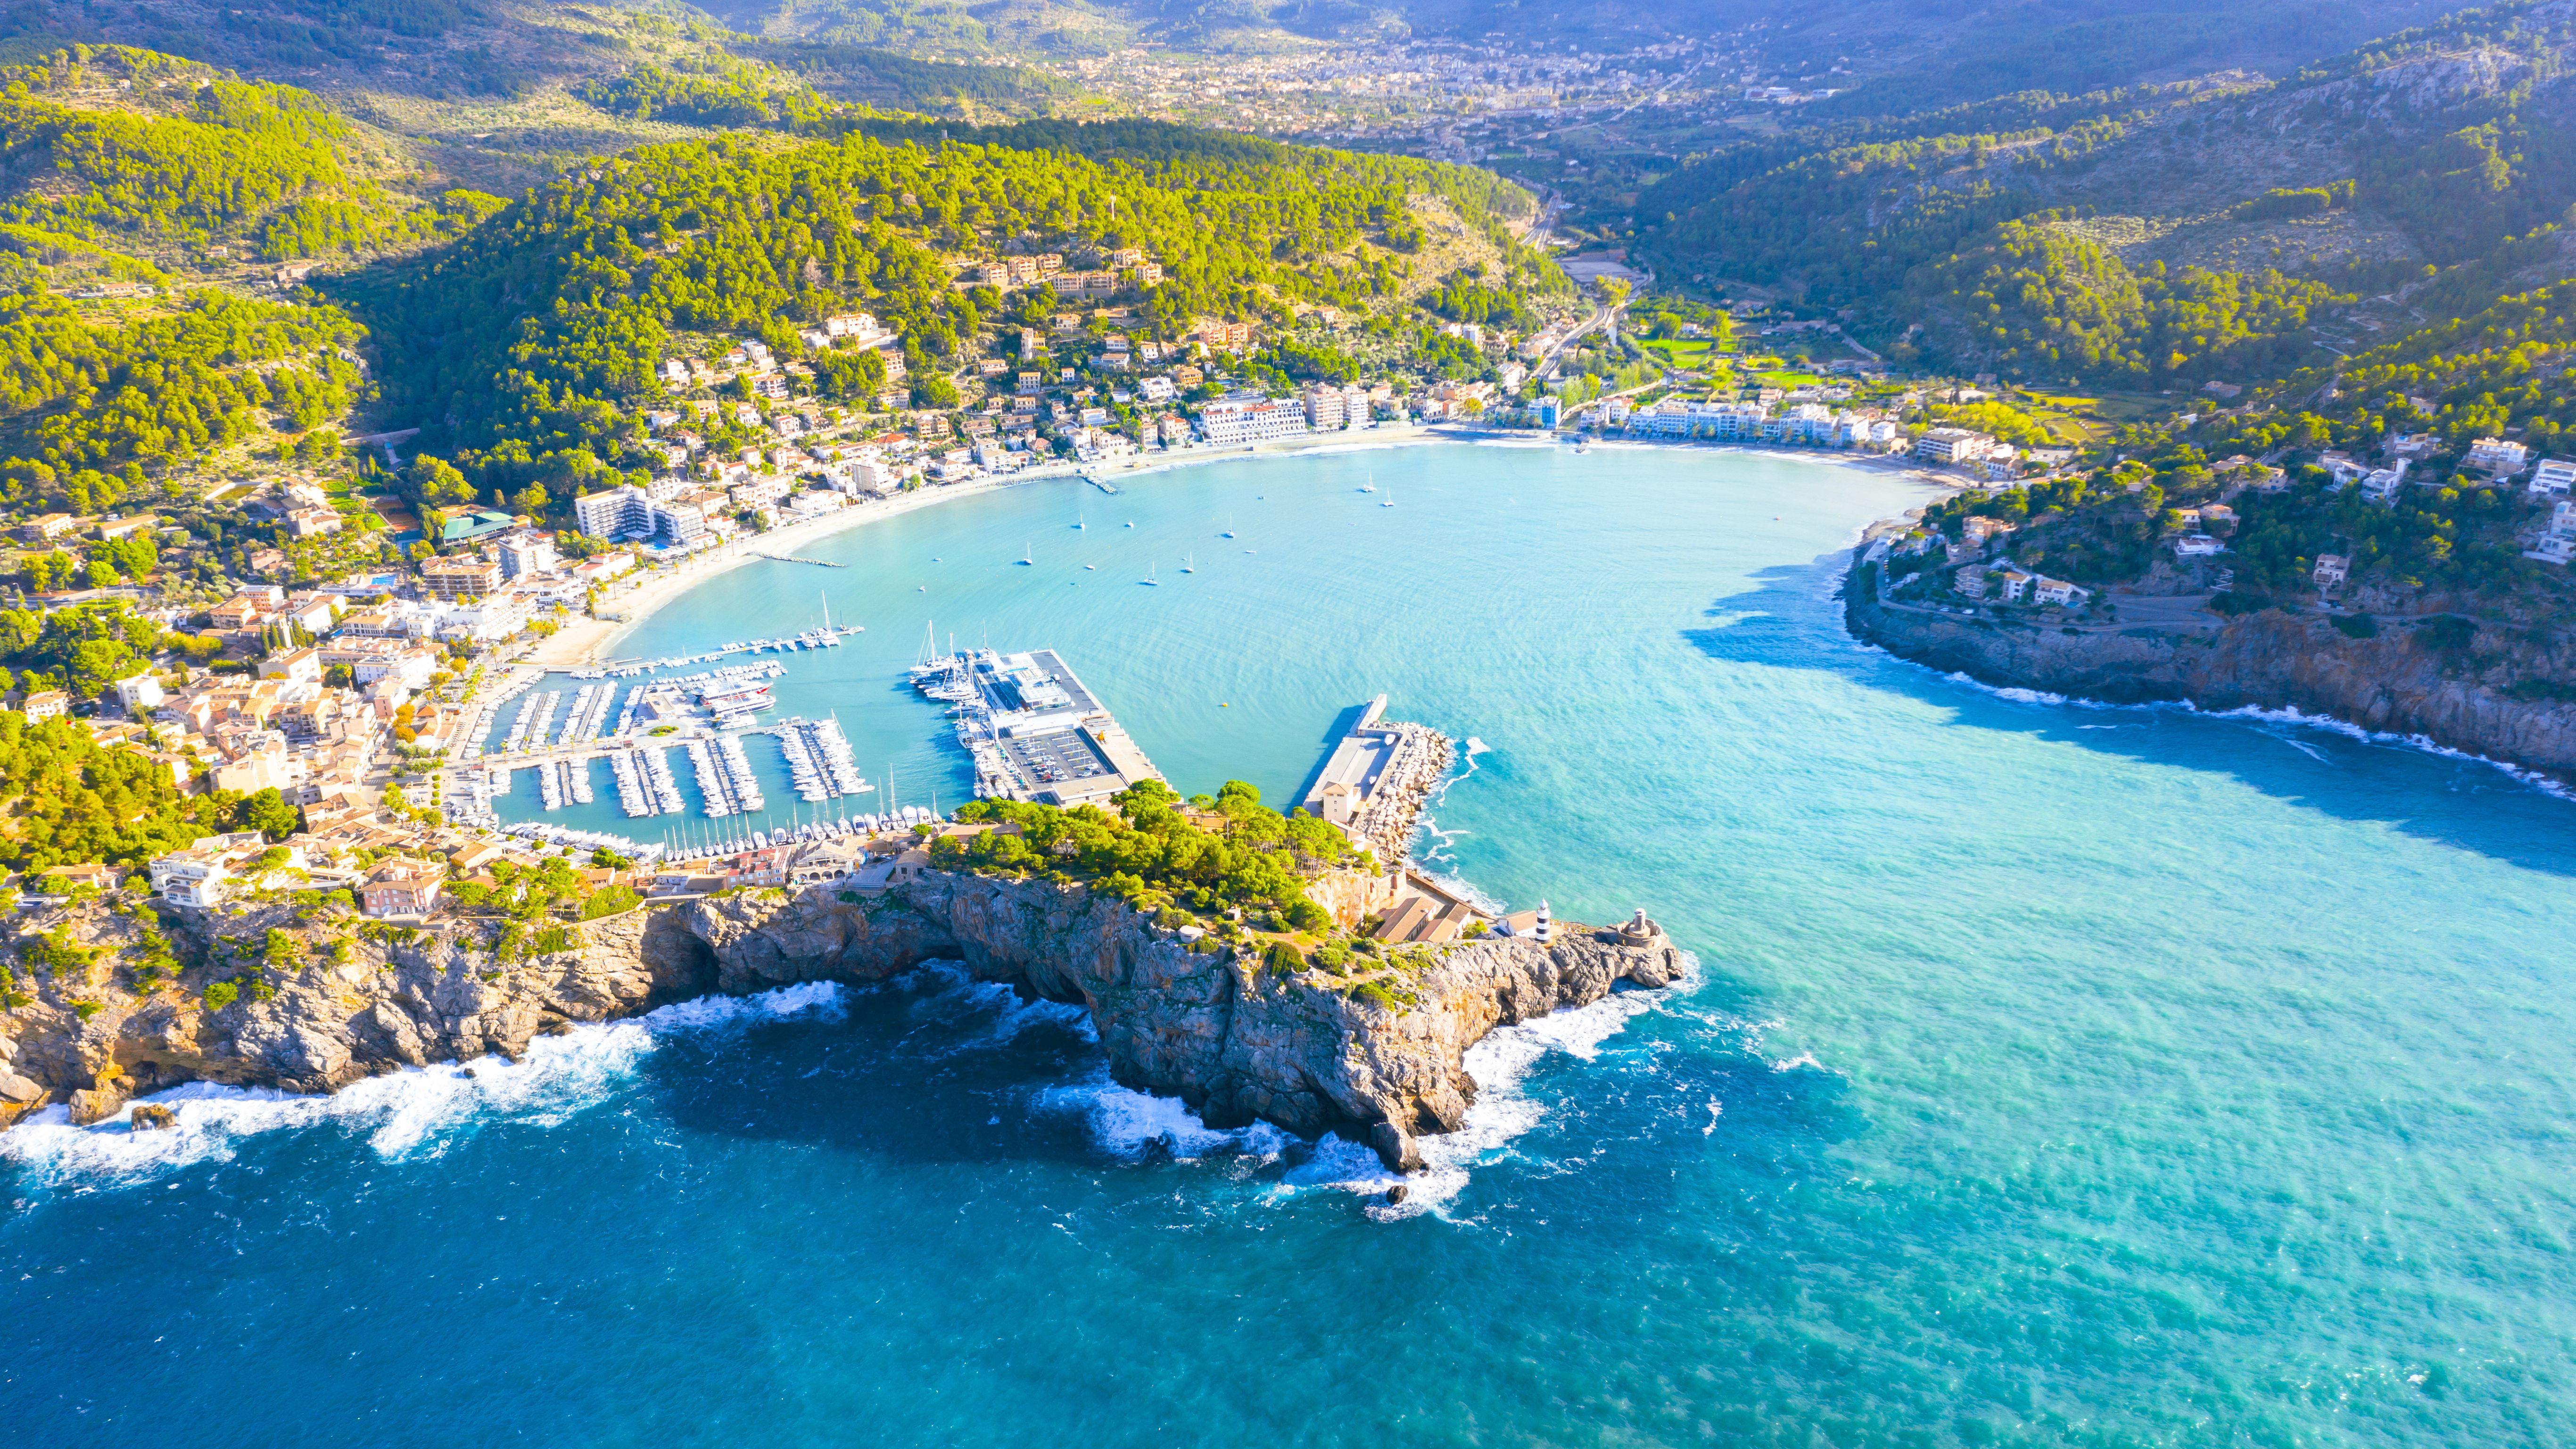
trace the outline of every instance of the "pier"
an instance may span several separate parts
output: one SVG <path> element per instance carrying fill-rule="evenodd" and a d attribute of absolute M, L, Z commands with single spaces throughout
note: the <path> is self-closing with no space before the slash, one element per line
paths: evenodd
<path fill-rule="evenodd" d="M 834 568 L 847 568 L 847 563 L 795 556 L 785 556 L 754 552 L 753 557 L 775 562 L 806 564 Z"/>
<path fill-rule="evenodd" d="M 1032 801 L 1067 807 L 1105 801 L 1143 779 L 1164 780 L 1132 738 L 1054 650 L 1006 654 L 991 650 L 970 651 L 924 661 L 913 669 L 914 686 L 929 697 L 950 703 L 957 718 L 956 735 L 975 761 L 977 796 Z"/>
<path fill-rule="evenodd" d="M 1426 725 L 1384 720 L 1387 698 L 1383 693 L 1357 711 L 1349 728 L 1334 742 L 1297 808 L 1340 827 L 1354 843 L 1370 851 L 1383 870 L 1347 907 L 1361 914 L 1375 939 L 1397 944 L 1438 944 L 1497 929 L 1509 935 L 1510 927 L 1464 889 L 1435 879 L 1409 863 L 1412 836 L 1422 808 L 1452 759 L 1451 741 Z"/>
<path fill-rule="evenodd" d="M 1362 710 L 1353 728 L 1335 745 L 1300 805 L 1308 813 L 1338 826 L 1387 865 L 1400 865 L 1408 857 L 1414 825 L 1424 802 L 1452 759 L 1451 741 L 1428 726 L 1383 720 L 1388 697 L 1381 694 Z"/>

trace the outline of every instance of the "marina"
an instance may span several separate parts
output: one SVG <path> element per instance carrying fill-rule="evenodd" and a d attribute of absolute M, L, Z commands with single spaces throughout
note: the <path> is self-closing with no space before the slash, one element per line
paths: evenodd
<path fill-rule="evenodd" d="M 665 864 L 678 865 L 736 857 L 746 852 L 792 844 L 838 840 L 864 840 L 881 834 L 937 823 L 939 818 L 923 806 L 908 806 L 886 812 L 789 825 L 698 840 L 685 840 L 655 847 Z"/>
<path fill-rule="evenodd" d="M 924 659 L 910 671 L 914 687 L 927 698 L 949 704 L 957 738 L 973 759 L 978 797 L 1027 800 L 1064 806 L 1104 802 L 1139 780 L 1163 778 L 1120 724 L 1052 648 L 1009 654 L 983 649 Z"/>
<path fill-rule="evenodd" d="M 840 647 L 848 636 L 864 632 L 864 625 L 830 625 L 827 604 L 825 624 L 793 636 L 732 641 L 703 652 L 679 656 L 614 660 L 595 667 L 569 669 L 564 672 L 574 679 L 618 679 L 638 677 L 668 669 L 712 662 L 742 653 L 784 653 Z M 818 564 L 833 567 L 845 567 L 822 560 L 781 557 L 778 561 Z"/>
<path fill-rule="evenodd" d="M 782 723 L 776 730 L 794 787 L 802 799 L 816 803 L 867 792 L 873 788 L 860 775 L 846 738 L 835 720 L 809 721 L 797 719 Z"/>

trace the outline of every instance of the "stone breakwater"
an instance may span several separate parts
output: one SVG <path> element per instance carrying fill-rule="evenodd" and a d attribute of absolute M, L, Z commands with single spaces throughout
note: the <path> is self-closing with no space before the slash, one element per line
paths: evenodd
<path fill-rule="evenodd" d="M 1477 1087 L 1462 1063 L 1465 1051 L 1494 1028 L 1597 1001 L 1622 981 L 1654 989 L 1679 979 L 1683 957 L 1663 935 L 1561 926 L 1553 942 L 1508 937 L 1463 943 L 1379 979 L 1379 992 L 1312 968 L 1287 974 L 1232 946 L 1185 942 L 1118 900 L 1079 888 L 932 872 L 882 895 L 862 896 L 823 884 L 801 892 L 745 892 L 583 924 L 573 949 L 500 963 L 471 926 L 350 944 L 343 960 L 320 959 L 223 1008 L 205 1007 L 203 985 L 230 974 L 211 940 L 176 943 L 197 958 L 175 986 L 137 997 L 121 984 L 51 980 L 0 1019 L 0 1109 L 9 1121 L 50 1100 L 70 1101 L 76 1122 L 116 1117 L 131 1097 L 194 1079 L 322 1093 L 400 1067 L 523 1052 L 534 1036 L 710 993 L 745 994 L 797 982 L 874 983 L 933 959 L 962 961 L 973 976 L 1088 1009 L 1117 1081 L 1182 1099 L 1214 1127 L 1267 1121 L 1304 1136 L 1335 1129 L 1365 1138 L 1391 1168 L 1418 1167 L 1417 1136 L 1457 1130 Z M 112 948 L 124 921 L 100 915 L 34 924 Z M 225 917 L 231 931 L 272 923 Z"/>
<path fill-rule="evenodd" d="M 2445 647 L 2417 624 L 2383 619 L 2374 638 L 2349 638 L 2323 616 L 2266 610 L 2195 632 L 2145 630 L 2079 633 L 1886 606 L 1856 577 L 1844 590 L 1847 628 L 1856 636 L 1909 660 L 1987 682 L 2115 703 L 2187 700 L 2204 709 L 2288 708 L 2566 777 L 2576 777 L 2576 704 L 2526 696 L 2530 686 L 2576 677 L 2576 659 L 2560 658 L 2561 649 L 2488 626 Z"/>
<path fill-rule="evenodd" d="M 1355 834 L 1381 862 L 1402 862 L 1408 854 L 1416 820 L 1453 760 L 1454 745 L 1446 736 L 1428 726 L 1410 723 L 1393 726 L 1400 731 L 1399 741 L 1379 783 L 1351 825 Z"/>

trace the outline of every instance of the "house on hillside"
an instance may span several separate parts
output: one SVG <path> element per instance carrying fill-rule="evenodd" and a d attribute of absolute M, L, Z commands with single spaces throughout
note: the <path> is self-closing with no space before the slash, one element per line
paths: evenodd
<path fill-rule="evenodd" d="M 433 864 L 407 859 L 381 861 L 367 877 L 361 889 L 362 912 L 369 917 L 424 916 L 432 911 L 442 890 L 446 871 Z"/>
<path fill-rule="evenodd" d="M 2524 444 L 2493 437 L 2476 439 L 2463 459 L 2462 466 L 2465 470 L 2483 472 L 2495 478 L 2507 478 L 2519 473 L 2528 461 L 2529 451 Z"/>

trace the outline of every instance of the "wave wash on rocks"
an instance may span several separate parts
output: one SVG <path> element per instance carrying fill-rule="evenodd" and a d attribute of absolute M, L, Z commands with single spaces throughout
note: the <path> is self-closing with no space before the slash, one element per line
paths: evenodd
<path fill-rule="evenodd" d="M 1337 1128 L 1365 1136 L 1391 1169 L 1419 1168 L 1415 1136 L 1457 1130 L 1477 1089 L 1462 1058 L 1488 1031 L 1601 999 L 1621 980 L 1658 989 L 1682 976 L 1682 954 L 1659 934 L 1645 944 L 1561 922 L 1552 941 L 1495 937 L 1443 946 L 1402 981 L 1403 1001 L 1317 970 L 1280 971 L 1246 948 L 1179 938 L 1117 898 L 1082 887 L 928 871 L 881 894 L 861 895 L 828 881 L 795 893 L 764 889 L 647 908 L 575 928 L 576 947 L 504 963 L 479 942 L 471 921 L 364 944 L 293 973 L 266 996 L 212 1009 L 186 989 L 76 1003 L 45 996 L 0 1019 L 0 1089 L 16 1092 L 16 1116 L 56 1094 L 72 1098 L 75 1121 L 105 1120 L 130 1096 L 194 1079 L 325 1092 L 391 1069 L 495 1053 L 516 1058 L 536 1035 L 710 993 L 744 995 L 803 981 L 875 983 L 932 960 L 962 961 L 970 975 L 1089 1010 L 1116 1080 L 1136 1089 L 1178 1096 L 1214 1128 L 1265 1121 L 1308 1137 Z"/>

